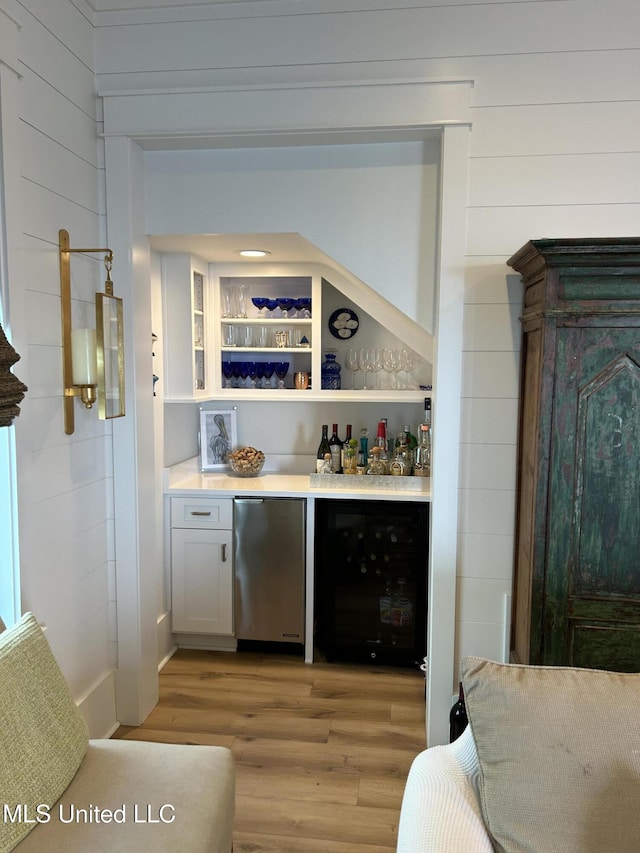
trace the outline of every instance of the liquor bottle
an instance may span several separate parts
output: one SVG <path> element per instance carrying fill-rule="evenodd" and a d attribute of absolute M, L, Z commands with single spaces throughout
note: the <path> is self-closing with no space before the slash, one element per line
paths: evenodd
<path fill-rule="evenodd" d="M 374 446 L 377 450 L 377 461 L 384 470 L 379 473 L 388 473 L 388 464 L 389 460 L 387 446 L 387 442 L 386 425 L 384 420 L 380 420 L 378 424 L 376 441 Z"/>
<path fill-rule="evenodd" d="M 431 428 L 432 403 L 431 398 L 427 396 L 424 400 L 425 415 L 424 422 L 427 423 Z"/>
<path fill-rule="evenodd" d="M 408 595 L 405 586 L 406 582 L 406 578 L 398 578 L 398 590 L 393 597 L 391 609 L 391 624 L 396 628 L 407 629 L 412 626 L 412 615 L 413 609 L 411 600 Z"/>
<path fill-rule="evenodd" d="M 380 618 L 380 622 L 384 624 L 391 624 L 391 609 L 393 600 L 391 583 L 391 578 L 387 578 L 385 582 L 385 588 L 383 593 L 379 598 Z"/>
<path fill-rule="evenodd" d="M 409 448 L 407 441 L 406 431 L 399 435 L 398 442 L 392 459 L 389 465 L 389 474 L 396 476 L 407 476 L 411 474 L 413 465 L 412 453 Z"/>
<path fill-rule="evenodd" d="M 320 474 L 320 469 L 324 461 L 326 452 L 327 453 L 331 454 L 331 450 L 328 438 L 328 425 L 324 424 L 322 427 L 322 436 L 320 444 L 317 451 L 316 472 Z"/>
<path fill-rule="evenodd" d="M 329 449 L 331 453 L 334 473 L 342 473 L 341 460 L 343 444 L 339 437 L 337 432 L 339 424 L 335 423 L 332 426 L 332 434 L 329 440 Z"/>
<path fill-rule="evenodd" d="M 415 476 L 427 477 L 431 477 L 431 433 L 430 424 L 426 423 L 422 423 L 419 427 L 420 442 L 417 447 L 415 453 L 413 472 Z"/>
<path fill-rule="evenodd" d="M 341 468 L 344 474 L 346 468 L 350 467 L 345 464 L 345 457 L 348 453 L 351 446 L 350 442 L 352 437 L 352 424 L 347 424 L 345 429 L 346 431 L 345 439 L 342 447 L 341 460 Z"/>
<path fill-rule="evenodd" d="M 324 460 L 319 465 L 317 473 L 322 474 L 332 474 L 333 472 L 332 460 L 331 453 L 327 452 L 324 456 Z"/>
<path fill-rule="evenodd" d="M 459 686 L 459 695 L 457 700 L 452 707 L 449 718 L 450 724 L 450 742 L 454 741 L 462 734 L 468 723 L 462 683 L 460 681 Z"/>

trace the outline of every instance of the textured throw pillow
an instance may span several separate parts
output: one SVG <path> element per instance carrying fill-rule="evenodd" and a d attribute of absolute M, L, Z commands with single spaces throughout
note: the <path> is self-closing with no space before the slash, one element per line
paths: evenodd
<path fill-rule="evenodd" d="M 465 658 L 461 665 L 467 712 L 479 756 L 482 812 L 497 851 L 541 853 L 628 853 L 640 851 L 640 675 L 561 667 L 543 667 L 503 664 L 476 658 Z"/>
<path fill-rule="evenodd" d="M 0 805 L 0 852 L 8 853 L 33 829 L 44 806 L 52 806 L 64 791 L 75 774 L 86 752 L 88 741 L 86 725 L 76 706 L 43 632 L 32 614 L 27 613 L 13 626 L 0 634 Z"/>

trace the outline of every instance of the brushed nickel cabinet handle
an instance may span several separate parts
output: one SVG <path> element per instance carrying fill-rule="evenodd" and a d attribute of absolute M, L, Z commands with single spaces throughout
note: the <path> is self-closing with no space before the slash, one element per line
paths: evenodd
<path fill-rule="evenodd" d="M 209 511 L 191 511 L 191 515 L 194 516 L 202 516 L 206 517 L 211 516 L 211 512 Z"/>
<path fill-rule="evenodd" d="M 221 552 L 221 558 L 222 562 L 226 562 L 226 543 L 223 543 L 221 547 L 222 551 Z"/>

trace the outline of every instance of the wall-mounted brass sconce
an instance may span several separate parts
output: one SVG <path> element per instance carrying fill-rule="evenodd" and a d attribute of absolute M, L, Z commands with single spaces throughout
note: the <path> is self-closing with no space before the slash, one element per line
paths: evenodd
<path fill-rule="evenodd" d="M 72 249 L 69 245 L 69 233 L 62 228 L 59 232 L 59 252 L 61 291 L 63 356 L 64 407 L 65 433 L 71 435 L 74 431 L 74 418 L 73 397 L 80 397 L 86 408 L 91 408 L 97 398 L 99 418 L 106 419 L 124 416 L 124 356 L 122 299 L 113 295 L 113 284 L 111 280 L 113 253 L 109 248 L 94 248 Z M 71 304 L 70 256 L 74 253 L 105 253 L 104 262 L 107 274 L 104 293 L 96 293 L 96 329 L 72 329 Z"/>

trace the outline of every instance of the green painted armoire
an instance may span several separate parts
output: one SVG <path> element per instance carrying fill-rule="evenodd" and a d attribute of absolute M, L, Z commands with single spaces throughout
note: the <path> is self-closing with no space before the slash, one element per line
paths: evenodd
<path fill-rule="evenodd" d="M 640 671 L 640 238 L 542 239 L 529 241 L 507 263 L 522 275 L 524 287 L 518 463 L 516 537 L 512 626 L 513 659 L 527 664 L 564 665 L 625 671 Z"/>

